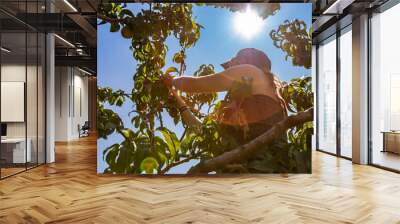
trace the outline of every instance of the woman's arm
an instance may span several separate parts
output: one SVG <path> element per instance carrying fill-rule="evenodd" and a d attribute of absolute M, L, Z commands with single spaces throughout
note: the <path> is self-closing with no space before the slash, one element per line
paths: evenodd
<path fill-rule="evenodd" d="M 257 79 L 257 72 L 253 66 L 249 65 L 237 65 L 239 66 L 234 66 L 222 72 L 216 74 L 199 77 L 190 77 L 186 76 L 180 77 L 175 77 L 172 81 L 172 85 L 177 89 L 185 92 L 194 93 L 202 93 L 217 92 L 228 91 L 232 86 L 235 81 L 241 81 L 245 77 L 252 77 L 255 82 Z"/>
<path fill-rule="evenodd" d="M 219 73 L 220 74 L 216 74 L 199 77 L 190 77 L 188 76 L 176 77 L 173 79 L 172 84 L 175 88 L 184 92 L 193 93 L 204 93 L 219 92 L 226 91 L 231 87 L 231 83 L 224 75 Z"/>
<path fill-rule="evenodd" d="M 190 127 L 199 127 L 202 123 L 192 112 L 188 106 L 186 104 L 182 98 L 175 89 L 171 89 L 172 92 L 175 97 L 180 108 L 180 112 L 181 112 L 184 123 Z"/>

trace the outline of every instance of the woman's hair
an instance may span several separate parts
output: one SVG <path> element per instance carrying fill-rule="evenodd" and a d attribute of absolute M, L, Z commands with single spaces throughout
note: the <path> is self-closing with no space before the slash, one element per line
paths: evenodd
<path fill-rule="evenodd" d="M 242 64 L 249 64 L 253 65 L 257 67 L 266 73 L 269 73 L 271 69 L 271 62 L 268 56 L 263 52 L 254 48 L 246 48 L 241 50 L 237 53 L 236 58 L 239 59 Z"/>
<path fill-rule="evenodd" d="M 254 48 L 246 48 L 239 51 L 236 56 L 229 61 L 221 65 L 226 69 L 232 66 L 240 64 L 248 64 L 253 65 L 257 67 L 263 71 L 265 73 L 270 73 L 271 67 L 271 62 L 267 55 L 263 52 Z"/>

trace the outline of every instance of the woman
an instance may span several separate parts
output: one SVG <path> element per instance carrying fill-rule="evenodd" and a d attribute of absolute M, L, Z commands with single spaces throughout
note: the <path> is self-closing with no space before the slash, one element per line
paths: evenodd
<path fill-rule="evenodd" d="M 275 124 L 287 116 L 285 100 L 281 97 L 279 90 L 281 86 L 279 81 L 271 72 L 271 63 L 266 54 L 259 50 L 252 48 L 247 48 L 239 51 L 235 57 L 221 66 L 226 70 L 219 73 L 211 75 L 199 77 L 191 77 L 185 76 L 172 78 L 171 76 L 164 77 L 163 81 L 172 91 L 177 99 L 185 123 L 190 126 L 197 126 L 201 125 L 201 121 L 195 117 L 176 90 L 189 93 L 206 93 L 227 91 L 226 97 L 217 111 L 214 116 L 217 122 L 219 123 L 241 144 L 245 143 L 265 132 Z"/>

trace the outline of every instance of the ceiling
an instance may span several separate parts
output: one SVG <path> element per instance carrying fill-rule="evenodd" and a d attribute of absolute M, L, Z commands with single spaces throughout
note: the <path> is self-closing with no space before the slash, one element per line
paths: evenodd
<path fill-rule="evenodd" d="M 341 29 L 348 25 L 352 23 L 352 18 L 357 16 L 363 13 L 374 10 L 388 1 L 389 0 L 312 0 L 313 6 L 313 43 L 315 44 L 328 37 L 335 33 L 337 29 Z"/>
<path fill-rule="evenodd" d="M 12 50 L 7 56 L 8 60 L 12 60 L 23 59 L 25 55 L 29 59 L 37 56 L 36 51 L 40 50 L 44 44 L 37 45 L 35 37 L 41 33 L 48 32 L 57 34 L 55 42 L 56 66 L 78 66 L 96 75 L 96 68 L 97 64 L 96 59 L 97 54 L 96 50 L 97 46 L 96 36 L 97 30 L 97 16 L 96 9 L 98 4 L 96 0 L 47 0 L 47 6 L 45 0 L 0 0 L 0 25 L 2 32 L 2 46 Z"/>
<path fill-rule="evenodd" d="M 97 16 L 96 9 L 98 5 L 98 0 L 47 0 L 47 6 L 45 0 L 0 0 L 0 25 L 3 33 L 2 42 L 3 45 L 13 49 L 13 53 L 16 57 L 20 55 L 32 54 L 36 51 L 36 47 L 35 43 L 30 43 L 31 38 L 28 38 L 28 47 L 25 51 L 25 31 L 32 32 L 54 32 L 59 36 L 55 38 L 56 52 L 56 65 L 73 65 L 82 67 L 96 73 L 96 58 L 97 54 L 96 50 L 97 46 L 96 39 Z M 345 26 L 347 21 L 351 24 L 352 17 L 364 12 L 378 7 L 388 0 L 305 0 L 292 2 L 308 2 L 313 4 L 313 42 L 315 43 L 327 36 L 336 31 L 338 25 Z"/>

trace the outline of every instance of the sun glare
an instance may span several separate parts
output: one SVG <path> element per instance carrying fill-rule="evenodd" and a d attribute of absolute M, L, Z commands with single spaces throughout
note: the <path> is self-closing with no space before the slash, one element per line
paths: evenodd
<path fill-rule="evenodd" d="M 249 7 L 248 6 L 245 12 L 237 12 L 234 19 L 234 25 L 236 32 L 237 32 L 242 36 L 247 39 L 250 39 L 260 32 L 263 23 L 263 19 L 254 11 Z"/>

